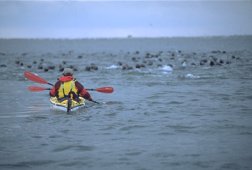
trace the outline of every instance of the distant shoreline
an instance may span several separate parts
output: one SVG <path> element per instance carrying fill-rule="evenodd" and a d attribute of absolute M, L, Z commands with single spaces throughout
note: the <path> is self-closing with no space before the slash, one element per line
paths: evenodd
<path fill-rule="evenodd" d="M 0 40 L 114 40 L 119 39 L 117 40 L 132 39 L 204 39 L 221 38 L 235 38 L 244 37 L 248 37 L 252 38 L 252 35 L 213 35 L 211 36 L 169 36 L 151 37 L 136 37 L 132 36 L 128 37 L 90 37 L 72 38 L 52 38 L 48 37 L 40 38 L 34 38 L 20 37 L 10 38 L 0 37 Z"/>

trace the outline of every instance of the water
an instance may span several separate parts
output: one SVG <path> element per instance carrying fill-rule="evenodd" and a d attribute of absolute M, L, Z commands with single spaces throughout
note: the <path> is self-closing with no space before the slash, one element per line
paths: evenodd
<path fill-rule="evenodd" d="M 133 170 L 200 169 L 238 169 L 251 170 L 252 166 L 252 92 L 252 37 L 216 37 L 211 38 L 126 39 L 66 40 L 0 40 L 0 71 L 1 75 L 0 82 L 2 87 L 0 91 L 0 169 L 89 169 L 93 170 L 102 169 L 109 170 L 114 169 Z M 47 92 L 32 93 L 27 90 L 28 85 L 40 85 L 24 79 L 23 74 L 25 70 L 34 72 L 49 81 L 54 83 L 60 74 L 60 65 L 76 67 L 75 77 L 88 88 L 93 88 L 105 86 L 112 86 L 116 90 L 111 94 L 106 94 L 95 92 L 90 92 L 93 98 L 102 104 L 87 103 L 87 107 L 70 114 L 51 109 Z M 98 70 L 85 71 L 92 63 L 98 66 Z M 54 70 L 44 71 L 49 66 L 55 66 Z M 144 64 L 146 67 L 135 68 L 137 64 Z M 44 69 L 37 69 L 40 65 Z M 215 65 L 210 66 L 213 60 Z M 206 58 L 206 63 L 201 63 Z"/>

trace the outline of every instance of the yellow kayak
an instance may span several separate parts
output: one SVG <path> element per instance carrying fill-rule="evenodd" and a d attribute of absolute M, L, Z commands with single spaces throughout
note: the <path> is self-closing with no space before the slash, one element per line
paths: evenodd
<path fill-rule="evenodd" d="M 58 100 L 57 97 L 50 97 L 50 102 L 52 103 L 53 107 L 54 108 L 68 112 L 73 111 L 74 111 L 84 106 L 85 106 L 85 99 L 83 97 L 79 97 L 79 102 L 75 101 L 76 100 L 66 98 L 64 99 Z"/>

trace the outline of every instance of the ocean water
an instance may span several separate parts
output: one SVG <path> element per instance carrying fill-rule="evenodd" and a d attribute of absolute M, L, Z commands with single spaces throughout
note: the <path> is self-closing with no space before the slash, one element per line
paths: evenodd
<path fill-rule="evenodd" d="M 199 170 L 203 169 L 212 170 L 252 170 L 252 37 L 248 36 L 234 37 L 183 38 L 158 38 L 144 39 L 140 38 L 118 39 L 41 40 L 37 39 L 29 40 L 20 39 L 0 40 L 0 81 L 1 85 L 0 94 L 0 169 L 47 169 L 130 170 L 165 170 L 169 169 L 178 170 L 190 169 Z M 27 87 L 31 85 L 50 87 L 26 80 L 23 75 L 24 71 L 30 71 L 37 74 L 53 84 L 61 74 L 60 70 L 64 67 L 73 67 L 75 71 L 75 77 L 87 88 L 94 88 L 106 86 L 111 86 L 115 89 L 111 95 L 97 92 L 90 92 L 93 98 L 102 104 L 87 102 L 86 107 L 70 114 L 52 109 L 49 100 L 48 91 L 38 92 L 28 92 Z"/>

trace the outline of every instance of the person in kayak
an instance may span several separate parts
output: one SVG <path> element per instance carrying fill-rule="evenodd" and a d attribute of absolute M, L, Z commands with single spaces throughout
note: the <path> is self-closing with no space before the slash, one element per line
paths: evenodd
<path fill-rule="evenodd" d="M 76 80 L 73 76 L 73 70 L 70 68 L 65 68 L 62 75 L 55 84 L 54 86 L 50 91 L 50 93 L 49 93 L 51 97 L 55 97 L 55 95 L 58 99 L 58 100 L 67 98 L 71 98 L 77 101 L 79 101 L 79 96 L 80 96 L 90 101 L 93 101 L 92 98 L 89 93 L 83 86 L 83 85 Z"/>

